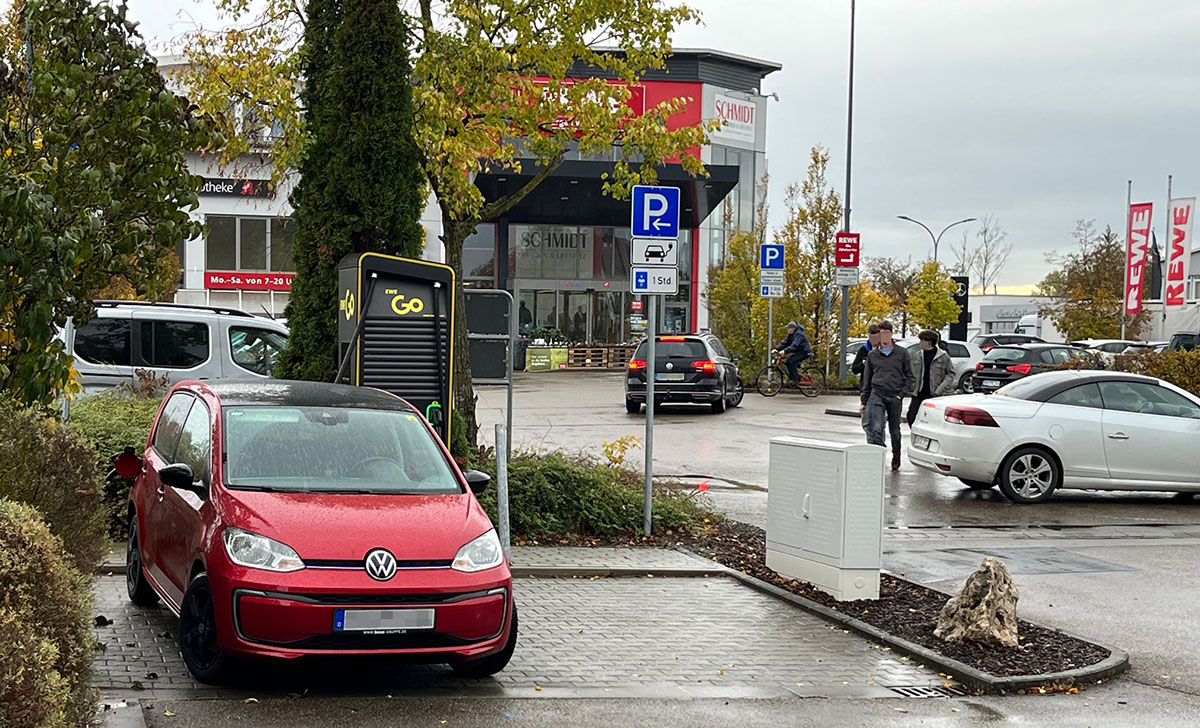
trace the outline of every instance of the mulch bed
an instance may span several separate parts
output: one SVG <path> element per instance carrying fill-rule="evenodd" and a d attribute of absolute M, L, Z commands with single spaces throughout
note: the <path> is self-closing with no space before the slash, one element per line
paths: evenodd
<path fill-rule="evenodd" d="M 851 616 L 901 638 L 921 645 L 987 673 L 1000 677 L 1057 672 L 1096 664 L 1109 656 L 1109 650 L 1044 627 L 1019 620 L 1020 647 L 1015 648 L 992 647 L 969 643 L 949 643 L 933 635 L 938 615 L 949 597 L 945 594 L 887 574 L 881 576 L 880 599 L 843 602 L 809 584 L 782 577 L 766 566 L 766 533 L 760 528 L 734 521 L 725 520 L 712 525 L 704 532 L 674 537 L 678 544 L 700 555 Z"/>

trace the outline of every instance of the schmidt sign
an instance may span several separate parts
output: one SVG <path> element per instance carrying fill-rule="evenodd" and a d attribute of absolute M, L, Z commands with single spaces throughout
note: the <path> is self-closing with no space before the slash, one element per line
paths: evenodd
<path fill-rule="evenodd" d="M 268 198 L 273 196 L 273 189 L 269 179 L 239 179 L 217 178 L 202 178 L 203 182 L 199 190 L 200 195 L 260 198 Z"/>
<path fill-rule="evenodd" d="M 717 93 L 714 98 L 712 117 L 722 122 L 722 128 L 710 135 L 713 139 L 739 142 L 753 146 L 755 142 L 758 111 L 757 104 L 753 101 L 733 97 Z"/>

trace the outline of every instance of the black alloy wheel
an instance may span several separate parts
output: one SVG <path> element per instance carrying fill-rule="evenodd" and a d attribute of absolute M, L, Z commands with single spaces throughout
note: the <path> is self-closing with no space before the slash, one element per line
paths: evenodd
<path fill-rule="evenodd" d="M 184 597 L 180 617 L 179 640 L 182 656 L 189 671 L 198 681 L 211 684 L 218 682 L 225 672 L 228 663 L 219 646 L 213 595 L 206 574 L 199 574 L 191 582 Z"/>
<path fill-rule="evenodd" d="M 126 575 L 127 591 L 130 601 L 139 606 L 153 606 L 158 602 L 158 598 L 150 586 L 144 572 L 140 548 L 140 541 L 137 523 L 137 517 L 134 513 L 129 519 L 126 559 Z"/>

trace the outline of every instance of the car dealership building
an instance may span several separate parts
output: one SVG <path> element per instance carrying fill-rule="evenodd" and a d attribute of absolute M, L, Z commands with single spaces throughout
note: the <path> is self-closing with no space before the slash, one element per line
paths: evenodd
<path fill-rule="evenodd" d="M 519 301 L 522 329 L 558 329 L 570 342 L 612 344 L 637 340 L 646 327 L 640 297 L 629 293 L 630 203 L 602 195 L 603 174 L 612 167 L 612 159 L 582 158 L 576 151 L 502 219 L 482 224 L 464 246 L 464 286 L 509 289 Z M 781 65 L 711 49 L 676 49 L 663 69 L 648 72 L 640 83 L 630 89 L 630 103 L 638 114 L 672 98 L 688 98 L 686 107 L 668 121 L 671 126 L 696 125 L 709 118 L 723 119 L 723 126 L 699 152 L 710 176 L 692 179 L 678 163 L 659 168 L 659 184 L 680 187 L 682 215 L 678 254 L 680 291 L 659 306 L 659 331 L 678 332 L 708 328 L 708 314 L 703 296 L 709 267 L 724 262 L 727 240 L 733 229 L 752 227 L 758 182 L 767 170 L 765 148 L 767 98 L 762 94 L 761 81 Z M 276 187 L 269 184 L 271 129 L 259 129 L 262 153 L 253 163 L 236 165 L 237 177 L 222 174 L 213 162 L 195 155 L 189 160 L 194 173 L 204 177 L 196 216 L 207 224 L 207 236 L 180 245 L 183 280 L 176 301 L 238 307 L 251 312 L 282 315 L 291 284 L 293 227 L 288 196 L 295 180 L 290 178 Z M 535 171 L 530 164 L 520 173 L 496 171 L 478 174 L 474 182 L 490 200 L 519 189 Z M 425 258 L 444 261 L 439 210 L 431 198 L 422 220 L 426 233 Z M 159 62 L 164 73 L 178 67 L 183 59 L 172 57 Z M 574 78 L 594 77 L 596 70 L 580 66 L 571 71 Z"/>

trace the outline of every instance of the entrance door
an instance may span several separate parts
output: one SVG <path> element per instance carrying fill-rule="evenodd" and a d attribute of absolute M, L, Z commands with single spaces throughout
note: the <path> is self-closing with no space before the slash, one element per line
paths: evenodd
<path fill-rule="evenodd" d="M 622 321 L 624 308 L 624 292 L 602 291 L 592 293 L 591 308 L 591 342 L 597 344 L 616 344 L 623 342 L 622 327 Z"/>
<path fill-rule="evenodd" d="M 562 294 L 563 304 L 559 327 L 569 342 L 576 343 L 590 343 L 588 324 L 589 318 L 589 294 L 582 291 L 564 291 Z"/>
<path fill-rule="evenodd" d="M 689 307 L 687 303 L 671 301 L 666 301 L 664 305 L 663 310 L 660 333 L 675 334 L 687 333 L 689 326 Z"/>

